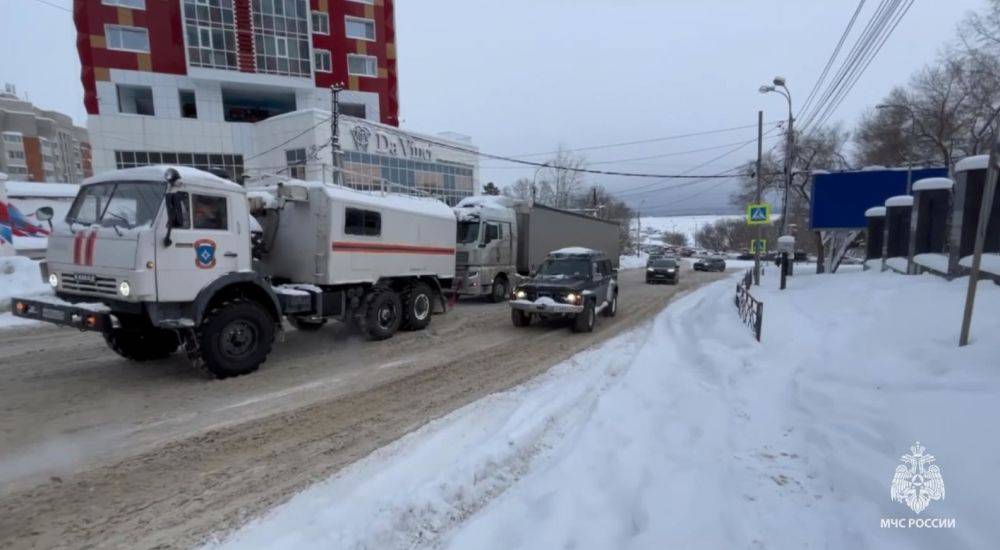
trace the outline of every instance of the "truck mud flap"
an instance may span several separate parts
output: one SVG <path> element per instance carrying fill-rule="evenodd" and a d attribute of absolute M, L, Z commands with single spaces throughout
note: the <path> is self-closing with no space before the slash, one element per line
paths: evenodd
<path fill-rule="evenodd" d="M 114 320 L 111 312 L 67 304 L 62 304 L 38 300 L 18 298 L 13 298 L 11 302 L 11 311 L 14 316 L 22 318 L 46 322 L 62 326 L 68 326 L 82 330 L 103 332 L 114 327 Z"/>

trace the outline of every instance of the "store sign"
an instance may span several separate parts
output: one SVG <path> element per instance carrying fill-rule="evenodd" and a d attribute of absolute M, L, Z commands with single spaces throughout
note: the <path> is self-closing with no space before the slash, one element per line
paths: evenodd
<path fill-rule="evenodd" d="M 431 148 L 417 140 L 411 139 L 403 135 L 373 130 L 366 126 L 357 125 L 352 128 L 351 133 L 355 148 L 359 151 L 372 153 L 423 161 L 433 161 L 433 153 Z"/>

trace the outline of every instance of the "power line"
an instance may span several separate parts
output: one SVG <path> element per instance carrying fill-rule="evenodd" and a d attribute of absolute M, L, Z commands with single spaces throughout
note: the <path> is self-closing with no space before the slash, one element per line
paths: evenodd
<path fill-rule="evenodd" d="M 333 116 L 330 116 L 289 139 L 271 148 L 251 156 L 245 158 L 244 161 L 246 161 L 254 159 L 276 150 L 292 142 L 320 126 L 331 120 Z"/>
<path fill-rule="evenodd" d="M 34 0 L 37 2 L 54 8 L 62 10 L 67 12 L 72 13 L 72 10 L 63 6 L 50 2 L 46 0 Z"/>
<path fill-rule="evenodd" d="M 740 126 L 682 134 L 633 141 L 582 147 L 543 152 L 509 155 L 512 157 L 525 157 L 542 156 L 556 154 L 563 152 L 576 152 L 629 146 L 634 145 L 660 142 L 729 132 L 757 127 L 756 123 L 755 125 Z M 772 121 L 764 124 L 767 125 L 775 125 L 783 123 L 785 121 Z"/>
<path fill-rule="evenodd" d="M 839 54 L 857 19 L 866 1 L 867 0 L 860 0 L 858 5 L 852 17 L 843 32 L 834 50 L 828 60 L 826 65 L 818 78 L 805 102 L 804 102 L 799 112 L 806 112 L 816 93 L 824 81 Z"/>

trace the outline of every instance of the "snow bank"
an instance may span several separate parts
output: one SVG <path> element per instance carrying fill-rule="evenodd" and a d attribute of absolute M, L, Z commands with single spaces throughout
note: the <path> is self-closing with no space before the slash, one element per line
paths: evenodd
<path fill-rule="evenodd" d="M 1000 276 L 1000 254 L 996 253 L 985 253 L 981 255 L 980 269 L 983 271 Z M 972 267 L 973 256 L 962 257 L 959 261 L 959 265 L 968 268 Z"/>
<path fill-rule="evenodd" d="M 16 296 L 26 296 L 40 294 L 51 294 L 51 290 L 48 284 L 41 280 L 38 262 L 21 256 L 14 256 L 0 258 L 0 311 L 10 311 L 10 299 Z"/>
<path fill-rule="evenodd" d="M 652 322 L 578 355 L 521 387 L 480 400 L 414 432 L 308 490 L 236 534 L 222 546 L 236 548 L 582 548 L 989 548 L 1000 538 L 1000 523 L 995 521 L 996 468 L 1000 465 L 1000 440 L 993 436 L 999 391 L 1000 288 L 988 281 L 980 285 L 971 346 L 957 348 L 966 279 L 949 282 L 933 276 L 906 276 L 868 271 L 834 275 L 797 274 L 784 292 L 776 288 L 778 278 L 769 276 L 752 292 L 766 303 L 762 342 L 758 344 L 736 317 L 732 301 L 734 280 L 721 281 L 678 300 Z M 905 505 L 890 500 L 889 487 L 900 458 L 917 439 L 935 455 L 947 488 L 947 499 L 932 502 L 919 518 L 957 518 L 956 529 L 880 529 L 880 518 L 917 518 Z"/>
<path fill-rule="evenodd" d="M 619 269 L 630 269 L 645 268 L 649 257 L 648 254 L 644 252 L 637 256 L 633 254 L 619 256 Z"/>

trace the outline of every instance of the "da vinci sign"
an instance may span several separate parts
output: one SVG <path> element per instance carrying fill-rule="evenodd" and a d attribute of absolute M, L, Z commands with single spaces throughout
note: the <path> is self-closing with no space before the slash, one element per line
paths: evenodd
<path fill-rule="evenodd" d="M 355 147 L 358 151 L 422 161 L 434 161 L 433 154 L 430 145 L 408 137 L 403 133 L 387 132 L 364 125 L 359 124 L 352 127 L 351 134 Z"/>

